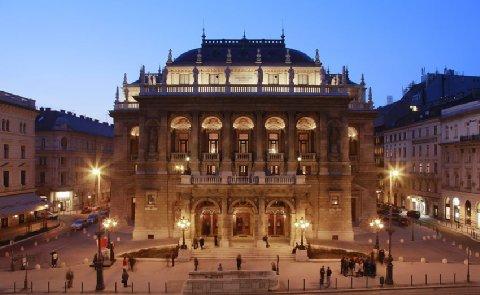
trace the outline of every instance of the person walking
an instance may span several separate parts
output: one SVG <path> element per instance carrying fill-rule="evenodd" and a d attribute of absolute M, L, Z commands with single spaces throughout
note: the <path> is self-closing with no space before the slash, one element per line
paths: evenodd
<path fill-rule="evenodd" d="M 73 281 L 74 275 L 72 270 L 70 269 L 68 269 L 67 273 L 66 271 L 66 276 L 67 286 L 68 288 L 72 288 L 73 286 Z"/>
<path fill-rule="evenodd" d="M 127 269 L 128 265 L 128 260 L 126 256 L 124 256 L 122 263 L 122 267 L 123 269 Z"/>
<path fill-rule="evenodd" d="M 238 254 L 236 258 L 236 260 L 237 270 L 241 270 L 242 260 L 242 258 L 240 254 Z"/>
<path fill-rule="evenodd" d="M 172 267 L 176 266 L 175 265 L 175 253 L 173 252 L 171 253 L 171 257 Z"/>
<path fill-rule="evenodd" d="M 328 268 L 327 266 L 326 275 L 326 288 L 329 288 L 331 284 L 331 279 L 332 271 L 329 266 Z"/>
<path fill-rule="evenodd" d="M 198 258 L 195 257 L 194 260 L 194 271 L 198 271 L 198 269 L 199 263 Z"/>
<path fill-rule="evenodd" d="M 123 269 L 122 275 L 121 278 L 121 282 L 123 283 L 123 287 L 128 287 L 128 283 L 129 275 L 126 269 Z"/>
<path fill-rule="evenodd" d="M 53 250 L 50 254 L 51 254 L 51 264 L 52 268 L 56 268 L 58 263 L 58 255 L 57 251 Z"/>
<path fill-rule="evenodd" d="M 193 248 L 196 249 L 198 248 L 198 239 L 195 237 L 193 240 Z"/>
<path fill-rule="evenodd" d="M 128 261 L 130 266 L 130 269 L 133 273 L 134 269 L 134 266 L 136 262 L 136 259 L 133 257 L 129 257 Z"/>
<path fill-rule="evenodd" d="M 203 237 L 204 236 L 200 237 L 199 241 L 201 249 L 202 251 L 204 248 L 205 241 Z"/>
<path fill-rule="evenodd" d="M 223 268 L 221 263 L 219 263 L 217 270 L 219 271 L 223 271 Z"/>
<path fill-rule="evenodd" d="M 324 284 L 325 274 L 325 269 L 323 265 L 320 270 L 320 288 L 322 288 Z"/>

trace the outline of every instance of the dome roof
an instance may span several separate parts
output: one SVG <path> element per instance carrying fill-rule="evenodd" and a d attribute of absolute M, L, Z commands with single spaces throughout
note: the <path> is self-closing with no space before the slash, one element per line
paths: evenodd
<path fill-rule="evenodd" d="M 261 65 L 285 65 L 308 66 L 316 66 L 315 61 L 306 54 L 298 50 L 286 48 L 284 39 L 249 39 L 244 38 L 240 39 L 204 39 L 201 48 L 193 49 L 185 52 L 180 55 L 173 61 L 172 65 L 193 65 L 197 64 L 208 65 L 226 65 L 228 52 L 230 51 L 232 65 L 252 65 L 256 64 L 257 58 L 257 54 L 261 53 Z M 287 50 L 290 57 L 290 63 L 286 63 Z M 201 54 L 201 63 L 197 63 L 198 55 Z"/>

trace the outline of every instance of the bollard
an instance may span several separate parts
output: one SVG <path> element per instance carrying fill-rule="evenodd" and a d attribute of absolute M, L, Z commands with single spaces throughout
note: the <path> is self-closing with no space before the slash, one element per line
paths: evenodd
<path fill-rule="evenodd" d="M 16 282 L 14 282 L 13 289 L 13 293 L 16 293 Z"/>
<path fill-rule="evenodd" d="M 81 285 L 81 293 L 85 292 L 84 291 L 84 285 L 82 280 Z"/>
<path fill-rule="evenodd" d="M 150 282 L 148 282 L 148 293 L 150 294 L 151 293 Z"/>
<path fill-rule="evenodd" d="M 456 282 L 456 273 L 454 273 L 453 280 L 454 285 Z"/>
<path fill-rule="evenodd" d="M 64 293 L 67 293 L 67 283 L 65 280 L 64 285 Z"/>
<path fill-rule="evenodd" d="M 305 291 L 305 279 L 303 279 L 303 291 Z"/>
<path fill-rule="evenodd" d="M 353 277 L 350 277 L 350 288 L 353 289 Z"/>
<path fill-rule="evenodd" d="M 114 287 L 114 292 L 117 293 L 117 282 L 115 282 Z"/>
<path fill-rule="evenodd" d="M 425 285 L 428 285 L 428 281 L 427 274 L 425 274 Z"/>
<path fill-rule="evenodd" d="M 410 285 L 413 286 L 413 275 L 410 275 Z"/>
<path fill-rule="evenodd" d="M 442 282 L 442 276 L 443 275 L 439 274 L 439 283 L 441 286 Z"/>
<path fill-rule="evenodd" d="M 335 289 L 339 288 L 338 287 L 338 283 L 337 285 L 338 281 L 337 283 L 337 278 L 335 278 Z"/>
<path fill-rule="evenodd" d="M 165 293 L 169 293 L 167 291 L 167 283 L 165 280 L 164 289 Z"/>
<path fill-rule="evenodd" d="M 33 292 L 33 281 L 31 281 L 30 284 L 30 290 L 32 294 Z"/>
<path fill-rule="evenodd" d="M 132 280 L 131 289 L 131 293 L 134 293 L 134 285 Z"/>
<path fill-rule="evenodd" d="M 287 279 L 287 291 L 291 290 L 290 289 L 290 286 L 289 279 Z"/>
<path fill-rule="evenodd" d="M 50 293 L 50 283 L 48 280 L 47 285 L 47 293 Z"/>
<path fill-rule="evenodd" d="M 364 277 L 366 278 L 366 286 L 364 287 L 368 288 L 368 276 Z"/>

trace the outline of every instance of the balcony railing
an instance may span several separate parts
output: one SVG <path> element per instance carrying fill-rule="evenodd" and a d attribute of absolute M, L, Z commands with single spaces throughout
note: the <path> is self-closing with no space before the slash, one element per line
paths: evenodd
<path fill-rule="evenodd" d="M 314 153 L 303 153 L 305 154 L 301 154 L 301 160 L 304 161 L 315 161 L 315 158 L 316 154 Z"/>
<path fill-rule="evenodd" d="M 150 96 L 148 95 L 174 94 L 197 93 L 206 93 L 210 94 L 217 93 L 221 94 L 228 93 L 243 93 L 241 94 L 252 93 L 259 94 L 263 93 L 268 94 L 275 93 L 280 94 L 282 93 L 292 95 L 290 94 L 303 95 L 332 95 L 336 96 L 341 95 L 346 95 L 348 92 L 348 88 L 342 85 L 268 85 L 246 84 L 241 84 L 199 85 L 167 85 L 157 84 L 155 85 L 142 85 L 140 89 L 140 95 Z"/>
<path fill-rule="evenodd" d="M 136 110 L 139 108 L 139 104 L 136 102 L 116 102 L 114 106 L 114 110 Z"/>
<path fill-rule="evenodd" d="M 284 154 L 282 153 L 267 153 L 267 161 L 283 161 L 284 159 Z"/>
<path fill-rule="evenodd" d="M 171 153 L 171 161 L 186 161 L 186 159 L 188 155 L 187 153 Z"/>
<path fill-rule="evenodd" d="M 266 176 L 265 179 L 265 184 L 295 184 L 295 176 L 285 175 L 275 175 L 273 176 Z"/>
<path fill-rule="evenodd" d="M 217 153 L 203 153 L 202 156 L 203 161 L 219 161 L 219 154 Z"/>
<path fill-rule="evenodd" d="M 195 176 L 192 176 L 191 179 L 191 183 L 194 184 L 221 184 L 222 180 L 223 179 L 219 176 L 215 175 L 199 175 Z"/>
<path fill-rule="evenodd" d="M 470 135 L 460 136 L 460 141 L 480 141 L 480 134 L 476 134 L 474 135 Z"/>
<path fill-rule="evenodd" d="M 258 177 L 246 176 L 229 176 L 228 179 L 227 183 L 230 184 L 258 184 L 259 180 L 259 178 Z"/>
<path fill-rule="evenodd" d="M 252 154 L 250 153 L 235 153 L 235 161 L 242 161 L 247 162 L 252 161 Z"/>

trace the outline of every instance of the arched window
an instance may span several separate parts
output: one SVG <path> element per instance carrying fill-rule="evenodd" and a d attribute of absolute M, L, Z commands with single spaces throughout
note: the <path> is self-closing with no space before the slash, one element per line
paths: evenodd
<path fill-rule="evenodd" d="M 313 118 L 307 117 L 302 117 L 296 122 L 296 127 L 298 134 L 298 152 L 302 155 L 312 152 L 313 148 L 313 135 L 312 131 L 316 128 L 316 124 Z"/>
<path fill-rule="evenodd" d="M 352 156 L 357 156 L 358 154 L 358 132 L 356 128 L 354 127 L 350 127 L 349 125 L 348 129 L 349 147 L 349 154 L 352 158 Z M 353 160 L 355 159 L 350 159 Z"/>
<path fill-rule="evenodd" d="M 172 121 L 170 125 L 172 129 L 172 151 L 178 153 L 184 153 L 182 154 L 188 153 L 189 146 L 189 131 L 191 128 L 191 124 L 188 118 L 184 117 L 175 117 Z"/>
<path fill-rule="evenodd" d="M 130 148 L 130 155 L 132 159 L 136 159 L 138 157 L 139 141 L 139 137 L 140 133 L 139 126 L 136 126 L 131 128 L 129 136 Z"/>
<path fill-rule="evenodd" d="M 66 137 L 63 137 L 61 140 L 61 147 L 64 151 L 65 149 L 66 151 L 67 147 L 68 142 Z"/>
<path fill-rule="evenodd" d="M 471 203 L 468 199 L 465 203 L 465 224 L 470 225 L 471 223 Z"/>

